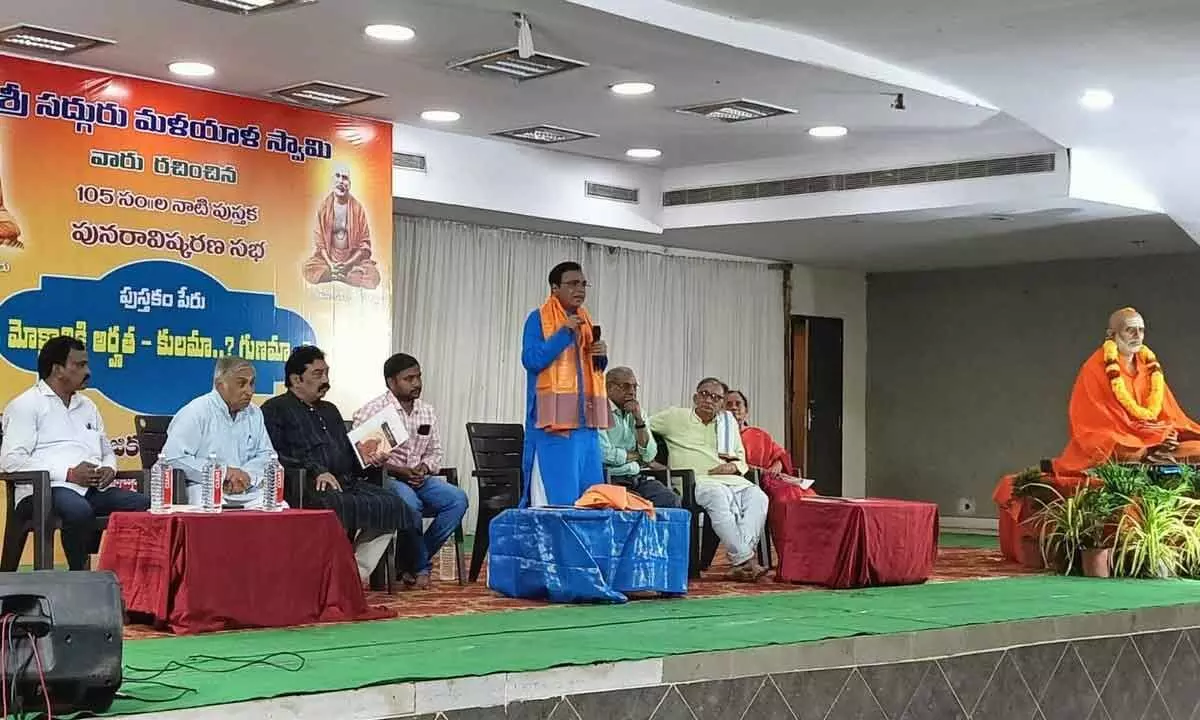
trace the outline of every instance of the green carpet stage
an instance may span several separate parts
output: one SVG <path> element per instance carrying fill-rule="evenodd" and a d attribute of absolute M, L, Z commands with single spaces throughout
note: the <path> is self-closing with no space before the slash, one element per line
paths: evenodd
<path fill-rule="evenodd" d="M 111 715 L 152 713 L 289 695 L 324 693 L 376 686 L 637 660 L 808 643 L 835 638 L 890 636 L 915 637 L 927 631 L 1141 609 L 1183 606 L 1200 602 L 1200 582 L 1095 580 L 1037 575 L 848 591 L 783 591 L 748 596 L 636 601 L 623 606 L 563 606 L 294 629 L 133 640 L 125 644 L 126 683 Z M 454 717 L 447 707 L 430 707 L 430 717 Z M 423 712 L 411 700 L 395 716 Z M 587 719 L 577 699 L 572 717 Z M 771 691 L 786 694 L 780 681 L 772 680 Z M 673 690 L 657 702 L 674 702 Z M 961 542 L 994 543 L 994 538 Z M 758 698 L 767 681 L 759 679 Z M 681 689 L 680 698 L 695 705 Z"/>

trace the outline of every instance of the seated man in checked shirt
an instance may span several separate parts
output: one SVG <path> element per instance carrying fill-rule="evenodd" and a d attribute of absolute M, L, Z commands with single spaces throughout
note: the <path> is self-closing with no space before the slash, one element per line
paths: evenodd
<path fill-rule="evenodd" d="M 354 415 L 354 425 L 358 426 L 390 405 L 396 408 L 408 432 L 409 440 L 393 450 L 385 465 L 389 477 L 385 480 L 386 486 L 402 499 L 419 516 L 433 519 L 432 524 L 425 530 L 419 553 L 416 575 L 404 574 L 405 586 L 416 589 L 429 588 L 432 559 L 460 524 L 468 506 L 467 494 L 436 474 L 440 470 L 443 456 L 436 415 L 432 406 L 420 399 L 422 388 L 421 368 L 416 359 L 400 352 L 385 361 L 383 372 L 388 390 L 359 409 Z"/>

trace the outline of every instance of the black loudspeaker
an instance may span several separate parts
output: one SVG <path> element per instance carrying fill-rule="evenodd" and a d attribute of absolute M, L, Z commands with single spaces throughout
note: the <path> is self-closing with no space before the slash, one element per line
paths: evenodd
<path fill-rule="evenodd" d="M 32 714 L 45 709 L 37 663 L 32 650 L 35 643 L 40 657 L 46 690 L 54 714 L 82 711 L 101 713 L 109 709 L 122 682 L 123 603 L 116 577 L 110 572 L 35 571 L 15 573 L 0 573 L 0 629 L 6 629 L 9 639 L 3 672 L 13 694 L 8 703 L 11 713 L 15 705 Z"/>

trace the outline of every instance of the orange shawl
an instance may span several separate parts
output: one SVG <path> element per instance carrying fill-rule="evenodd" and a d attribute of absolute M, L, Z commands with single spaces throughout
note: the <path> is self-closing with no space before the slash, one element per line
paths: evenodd
<path fill-rule="evenodd" d="M 639 511 L 646 512 L 651 519 L 655 518 L 654 506 L 648 500 L 621 486 L 609 484 L 598 484 L 592 486 L 576 501 L 575 506 L 579 508 L 592 509 L 608 509 L 626 511 Z"/>
<path fill-rule="evenodd" d="M 581 307 L 576 311 L 582 321 L 576 334 L 573 350 L 560 353 L 551 364 L 538 374 L 536 385 L 536 407 L 537 427 L 553 432 L 566 432 L 580 427 L 581 394 L 584 424 L 589 428 L 606 429 L 611 425 L 610 409 L 602 370 L 595 369 L 590 353 L 592 342 L 592 322 L 587 310 Z M 543 338 L 547 339 L 568 323 L 567 314 L 557 299 L 551 295 L 539 309 Z M 578 387 L 581 374 L 584 387 Z M 575 361 L 578 357 L 579 361 L 580 374 Z"/>
<path fill-rule="evenodd" d="M 1089 358 L 1080 369 L 1070 398 L 1069 411 L 1070 441 L 1060 456 L 1054 460 L 1054 471 L 1060 475 L 1078 474 L 1112 459 L 1119 449 L 1138 450 L 1162 444 L 1172 429 L 1187 435 L 1200 434 L 1200 427 L 1184 413 L 1168 386 L 1165 390 L 1161 412 L 1154 424 L 1139 422 L 1118 402 L 1106 374 L 1102 347 Z M 1133 375 L 1122 365 L 1122 379 L 1132 395 L 1139 404 L 1145 405 L 1150 393 L 1150 375 L 1140 360 Z"/>

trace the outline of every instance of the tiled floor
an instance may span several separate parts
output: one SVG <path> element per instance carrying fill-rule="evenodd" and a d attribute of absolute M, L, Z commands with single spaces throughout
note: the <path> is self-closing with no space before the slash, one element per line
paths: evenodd
<path fill-rule="evenodd" d="M 1193 720 L 1200 705 L 1200 633 L 1194 630 L 1178 630 L 1129 636 L 1036 645 L 932 660 L 863 667 L 776 674 L 581 695 L 508 704 L 507 708 L 477 708 L 424 716 L 429 720 L 750 720 Z"/>

